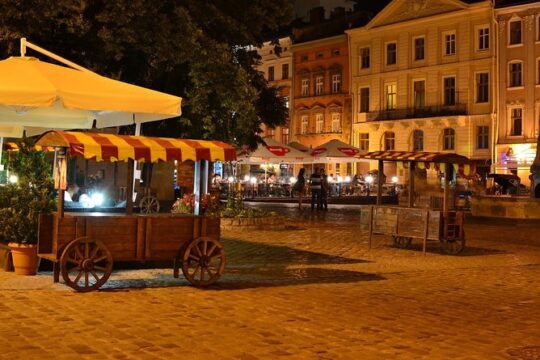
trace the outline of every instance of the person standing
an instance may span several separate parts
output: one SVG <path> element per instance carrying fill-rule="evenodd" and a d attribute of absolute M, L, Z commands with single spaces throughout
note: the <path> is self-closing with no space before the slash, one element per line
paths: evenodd
<path fill-rule="evenodd" d="M 324 169 L 321 169 L 321 175 L 320 173 L 321 179 L 321 189 L 320 204 L 320 208 L 326 211 L 328 210 L 328 193 L 330 189 L 329 186 L 328 177 L 327 177 Z"/>
<path fill-rule="evenodd" d="M 311 203 L 311 210 L 314 210 L 316 204 L 317 206 L 317 210 L 320 210 L 321 202 L 321 176 L 317 167 L 314 172 L 312 174 L 310 178 L 310 188 L 312 196 Z"/>
<path fill-rule="evenodd" d="M 305 190 L 305 179 L 304 175 L 305 173 L 305 169 L 301 168 L 298 173 L 297 180 L 293 188 L 293 190 L 294 190 L 298 191 L 299 201 L 299 207 L 301 210 L 302 206 L 302 203 Z"/>

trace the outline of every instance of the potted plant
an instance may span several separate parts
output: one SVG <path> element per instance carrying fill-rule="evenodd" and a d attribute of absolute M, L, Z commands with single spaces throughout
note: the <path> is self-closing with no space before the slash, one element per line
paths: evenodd
<path fill-rule="evenodd" d="M 44 153 L 35 149 L 32 139 L 22 138 L 19 145 L 19 151 L 11 153 L 8 162 L 8 168 L 10 169 L 9 184 L 0 187 L 0 239 L 9 244 L 16 273 L 23 275 L 35 275 L 37 271 L 38 259 L 37 255 L 38 223 L 40 214 L 47 214 L 52 212 L 55 207 L 51 166 Z"/>

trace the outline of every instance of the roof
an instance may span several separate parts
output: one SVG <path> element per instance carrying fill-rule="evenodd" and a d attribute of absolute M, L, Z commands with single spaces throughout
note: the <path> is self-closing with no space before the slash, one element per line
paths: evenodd
<path fill-rule="evenodd" d="M 35 144 L 39 146 L 66 147 L 72 156 L 82 156 L 87 159 L 92 159 L 98 161 L 125 161 L 129 159 L 146 162 L 170 161 L 175 160 L 182 162 L 188 160 L 197 161 L 201 160 L 216 161 L 231 161 L 236 159 L 236 151 L 231 145 L 218 141 L 180 139 L 122 135 L 82 132 L 49 131 L 41 136 Z"/>
<path fill-rule="evenodd" d="M 357 156 L 364 159 L 390 161 L 423 162 L 445 163 L 460 164 L 467 164 L 470 162 L 468 158 L 464 156 L 453 153 L 427 152 L 408 151 L 378 151 L 374 152 L 370 152 L 366 154 Z"/>
<path fill-rule="evenodd" d="M 19 151 L 20 147 L 19 146 L 16 142 L 7 142 L 3 144 L 3 147 L 5 151 Z M 34 149 L 38 151 L 54 151 L 54 147 L 50 147 L 36 146 L 38 145 L 34 146 Z"/>

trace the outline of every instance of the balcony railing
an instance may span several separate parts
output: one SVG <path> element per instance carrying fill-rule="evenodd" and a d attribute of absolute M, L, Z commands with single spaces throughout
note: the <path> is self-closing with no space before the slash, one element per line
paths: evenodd
<path fill-rule="evenodd" d="M 450 106 L 428 106 L 420 108 L 405 108 L 393 110 L 377 111 L 369 113 L 368 119 L 373 120 L 395 120 L 404 119 L 425 118 L 443 116 L 448 116 L 467 115 L 467 104 L 458 104 Z"/>

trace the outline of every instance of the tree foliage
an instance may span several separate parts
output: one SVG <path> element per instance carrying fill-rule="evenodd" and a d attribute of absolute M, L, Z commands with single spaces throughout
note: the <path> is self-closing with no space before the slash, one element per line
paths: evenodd
<path fill-rule="evenodd" d="M 292 20 L 292 11 L 289 0 L 162 0 L 158 1 L 136 0 L 56 0 L 53 7 L 49 0 L 13 0 L 0 2 L 0 52 L 7 56 L 18 55 L 18 39 L 22 37 L 101 74 L 125 81 L 182 96 L 184 100 L 182 118 L 144 125 L 143 131 L 150 135 L 159 135 L 212 138 L 254 146 L 262 121 L 274 127 L 285 122 L 287 111 L 284 101 L 277 96 L 276 90 L 268 87 L 261 74 L 252 67 L 259 60 L 252 46 L 259 46 Z"/>

